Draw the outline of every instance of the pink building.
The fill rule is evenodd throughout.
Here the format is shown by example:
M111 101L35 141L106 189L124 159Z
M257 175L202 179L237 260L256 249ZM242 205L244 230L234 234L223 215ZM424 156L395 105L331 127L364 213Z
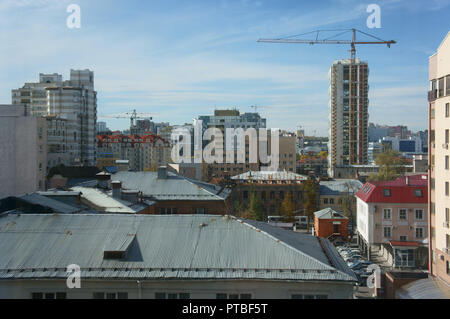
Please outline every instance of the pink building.
M366 183L357 193L357 229L358 243L370 259L370 254L376 252L384 257L394 267L413 267L426 268L428 261L428 219L427 215L428 187L428 178L426 174L402 177L393 181L371 182Z

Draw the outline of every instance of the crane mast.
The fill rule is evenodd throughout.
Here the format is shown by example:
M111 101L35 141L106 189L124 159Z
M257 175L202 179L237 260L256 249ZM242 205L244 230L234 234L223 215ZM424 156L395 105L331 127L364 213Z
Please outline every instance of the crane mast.
M349 138L348 142L349 148L349 153L348 158L349 164L353 164L358 163L357 158L357 152L355 152L355 145L357 145L357 139L358 133L356 129L356 121L358 117L357 101L356 98L358 77L356 72L357 68L355 63L356 59L356 45L371 44L385 44L389 48L398 42L393 40L387 41L353 28L354 29L332 30L318 30L302 34L278 38L269 39L265 38L260 39L256 42L277 43L310 44L310 45L319 44L344 44L352 46L350 52L351 52L349 72ZM361 34L376 40L378 41L357 41L357 34ZM320 40L320 35L329 32L341 32ZM343 39L334 39L350 32L351 32L351 40ZM315 34L315 39L302 39L298 37Z

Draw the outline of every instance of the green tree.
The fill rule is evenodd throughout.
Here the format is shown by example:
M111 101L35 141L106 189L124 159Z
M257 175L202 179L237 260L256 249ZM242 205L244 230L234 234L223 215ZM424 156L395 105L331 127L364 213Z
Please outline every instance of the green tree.
M302 186L303 190L303 206L305 214L311 220L313 213L317 211L318 209L318 189L317 184L314 180L309 179L308 180L304 182Z
M320 151L322 152L318 153L317 157L321 158L324 157L328 157L328 152L326 151Z
M281 205L281 216L282 216L286 217L287 221L292 222L294 221L294 213L295 207L291 193L292 192L288 192L283 201Z
M398 152L396 152L389 148L376 156L375 162L379 167L378 173L371 174L368 179L370 181L384 181L393 180L405 174L406 170L407 161L403 158L402 158Z
M250 199L248 212L249 218L254 220L263 221L264 219L264 207L260 199L257 195L256 192L252 192L250 196Z

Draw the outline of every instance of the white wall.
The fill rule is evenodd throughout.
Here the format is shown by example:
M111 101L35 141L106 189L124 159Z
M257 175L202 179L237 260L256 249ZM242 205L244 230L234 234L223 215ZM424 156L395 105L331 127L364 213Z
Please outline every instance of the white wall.
M318 282L314 283L262 281L219 281L215 280L195 281L183 281L162 280L158 281L141 281L141 295L143 299L154 299L156 292L175 293L190 293L191 299L215 299L217 293L224 293L233 294L240 293L251 294L253 299L257 298L264 299L290 299L292 294L325 294L330 299L346 299L353 298L353 285L348 283L326 283ZM3 279L0 283L0 299L10 298L19 299L30 299L32 292L67 292L67 299L91 299L94 292L128 292L129 299L139 299L139 293L137 280L127 281L81 281L81 289L67 289L65 280L19 280L11 281Z
M47 164L46 154L47 150L46 145L46 124L44 119L28 116L23 116L23 106L0 105L0 198L38 191L39 181L45 186L46 162ZM42 139L38 135L38 126L42 127ZM40 171L39 164L43 164ZM42 149L38 148L42 145Z

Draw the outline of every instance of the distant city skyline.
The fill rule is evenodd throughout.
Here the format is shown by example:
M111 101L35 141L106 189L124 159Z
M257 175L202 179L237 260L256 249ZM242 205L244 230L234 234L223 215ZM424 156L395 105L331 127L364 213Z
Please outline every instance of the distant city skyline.
M252 105L257 105L260 115L267 119L267 126L294 131L301 125L307 135L328 136L328 71L333 61L350 56L349 47L343 45L321 46L257 43L258 38L297 34L320 29L346 29L354 27L381 38L399 42L389 49L384 46L358 46L357 57L369 63L369 122L390 125L407 125L412 131L425 130L427 126L428 59L434 52L448 31L447 16L450 0L410 1L385 0L376 2L381 6L382 29L367 29L367 4L356 0L333 0L317 3L302 1L222 1L214 3L206 1L178 1L172 4L161 1L135 2L132 7L126 1L77 1L81 9L81 29L70 29L66 27L67 7L72 1L41 0L37 1L26 0L20 1L4 0L0 5L0 38L5 45L0 48L0 57L4 63L0 77L0 103L11 104L11 90L20 87L26 82L37 82L40 73L59 73L68 79L70 69L90 69L94 71L98 96L98 117L113 130L129 128L128 119L102 119L102 115L129 112L135 108L138 112L154 114L153 121L175 124L191 123L196 116L212 114L215 109L237 108L242 112L253 112Z

